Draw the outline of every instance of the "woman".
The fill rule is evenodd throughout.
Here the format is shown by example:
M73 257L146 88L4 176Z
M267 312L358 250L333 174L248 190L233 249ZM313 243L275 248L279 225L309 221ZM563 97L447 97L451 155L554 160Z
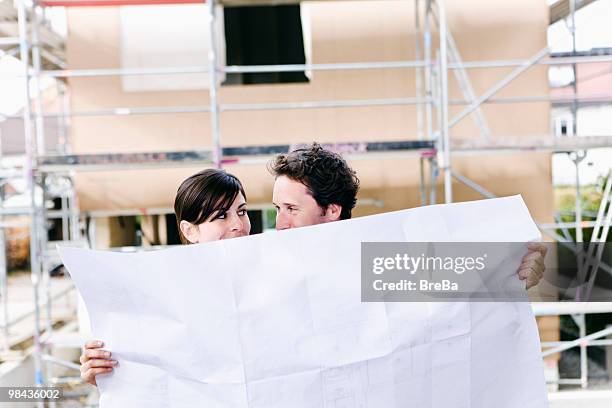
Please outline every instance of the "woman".
M174 206L181 242L185 244L194 244L249 235L251 226L247 213L246 195L241 183L236 177L221 170L207 169L188 178L179 186L175 200ZM102 349L104 343L98 340L86 342L84 351L80 358L81 366L81 378L89 384L96 385L96 375L110 373L118 362L112 359L112 355L109 351Z

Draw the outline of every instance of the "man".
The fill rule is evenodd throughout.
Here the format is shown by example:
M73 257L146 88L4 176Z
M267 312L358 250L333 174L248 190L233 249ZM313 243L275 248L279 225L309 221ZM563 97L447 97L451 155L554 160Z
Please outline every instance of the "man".
M315 142L309 147L295 150L287 154L279 154L270 163L268 167L275 179L273 191L273 203L277 210L276 225L277 230L302 227L351 218L360 182L355 172L340 155L325 149ZM111 353L101 349L104 345L101 341L95 340L86 343L81 360L81 377L86 382L96 386L95 374L110 372L116 363L111 358ZM519 278L527 281L527 289L539 283L544 271L544 257L547 249L543 244L532 243L518 270Z
M295 150L287 154L280 154L269 164L269 169L275 177L273 193L273 203L277 210L276 226L277 230L300 227L351 218L351 213L356 203L356 197L359 186L359 181L355 173L340 155L324 149L315 143L309 147ZM519 278L526 281L527 290L537 284L543 276L545 268L544 263L547 247L541 243L530 243L518 271Z
M269 170L275 177L273 193L273 203L277 210L276 226L277 230L313 225L333 221L351 218L351 214L356 202L356 198L359 187L359 181L354 170L350 168L344 159L339 155L324 149L316 143L308 148L294 150L290 153L277 155L269 165Z

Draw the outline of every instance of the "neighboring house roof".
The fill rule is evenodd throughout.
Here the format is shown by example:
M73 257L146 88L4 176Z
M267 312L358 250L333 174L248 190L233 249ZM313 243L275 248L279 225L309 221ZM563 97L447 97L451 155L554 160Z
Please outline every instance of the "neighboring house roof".
M587 62L576 64L576 90L574 90L573 80L564 86L558 87L551 87L551 96L556 97L571 97L575 94L582 99L578 103L579 106L606 105L612 104L612 61L607 62ZM612 55L612 47L607 48L596 48L587 51L567 52L551 53L552 58L558 57L587 56L599 56ZM553 106L559 107L566 106L572 106L574 102L571 99L566 101L558 102L553 103ZM571 71L571 66L569 65L564 68ZM570 72L570 80L574 75Z
M0 155L19 155L25 153L24 133L23 122L22 118L10 118L0 122ZM58 143L59 135L58 119L47 119L44 121L45 139L45 144L48 149L55 151ZM35 132L33 129L33 137L35 137Z
M564 18L570 15L571 11L571 5L570 0L560 0L550 5L550 23L551 25ZM575 0L575 9L578 10L592 3L597 0Z
M554 52L550 54L551 58L573 57L577 57L600 56L607 56L612 55L612 47L597 47L599 48L594 48L590 50L575 51L575 52L571 51L565 52Z

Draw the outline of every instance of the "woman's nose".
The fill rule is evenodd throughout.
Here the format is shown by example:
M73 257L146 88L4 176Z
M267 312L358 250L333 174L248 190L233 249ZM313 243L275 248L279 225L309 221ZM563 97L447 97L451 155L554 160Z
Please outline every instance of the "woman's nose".
M232 224L232 231L239 231L243 229L244 227L244 225L240 217L236 216Z

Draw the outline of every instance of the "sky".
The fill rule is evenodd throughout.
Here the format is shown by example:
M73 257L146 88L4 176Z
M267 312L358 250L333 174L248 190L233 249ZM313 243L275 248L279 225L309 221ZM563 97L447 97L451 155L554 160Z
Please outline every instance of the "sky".
M7 120L2 115L14 115L19 113L25 102L25 87L24 70L23 65L20 60L11 56L2 55L2 51L0 51L0 122ZM55 84L55 80L50 78L43 78L40 85L42 90ZM30 93L33 97L37 95L37 91L34 81L30 82Z

